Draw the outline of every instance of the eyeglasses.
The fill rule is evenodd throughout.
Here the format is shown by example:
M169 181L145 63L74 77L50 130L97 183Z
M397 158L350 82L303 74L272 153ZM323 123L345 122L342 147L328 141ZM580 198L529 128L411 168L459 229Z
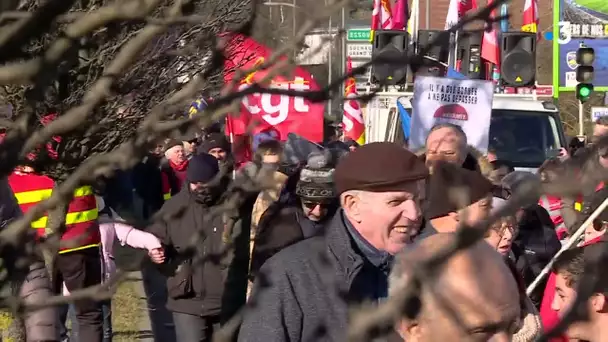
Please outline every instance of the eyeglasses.
M507 222L502 222L498 221L500 222L495 222L490 228L490 230L495 232L502 236L505 232L509 231L512 235L516 235L519 231L517 224L509 221Z
M319 201L302 201L302 205L311 210L318 206L321 208L323 208L327 206L327 203Z

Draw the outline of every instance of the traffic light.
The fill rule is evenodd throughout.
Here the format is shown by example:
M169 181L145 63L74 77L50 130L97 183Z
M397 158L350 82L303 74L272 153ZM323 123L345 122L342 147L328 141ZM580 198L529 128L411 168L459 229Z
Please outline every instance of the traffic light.
M377 63L372 66L372 82L388 85L392 85L405 84L407 73L407 62L400 65L394 62L405 58L409 43L409 35L406 31L398 30L379 30L374 33L374 40L372 50L372 57L377 58L379 57L388 59L389 63Z
M593 90L594 69L593 64L595 57L594 49L581 44L576 53L576 61L578 65L576 71L576 79L578 83L576 87L576 98L582 103L586 102L589 98Z
M534 86L536 78L536 49L537 37L536 33L526 32L519 32L511 31L502 33L500 46L501 52L501 80L503 85L511 87L519 87Z

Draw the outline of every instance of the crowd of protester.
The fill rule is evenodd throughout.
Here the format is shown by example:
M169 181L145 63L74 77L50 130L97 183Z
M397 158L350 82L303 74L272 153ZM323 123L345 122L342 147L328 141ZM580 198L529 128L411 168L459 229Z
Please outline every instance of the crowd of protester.
M359 145L352 141L330 140L321 145L295 138L281 143L268 134L255 137L253 161L239 165L233 157L229 140L219 131L162 141L133 169L103 180L96 188L97 207L94 219L101 233L96 249L71 250L59 256L69 261L49 285L53 291L67 293L109 279L114 272L112 241L147 250L149 257L142 271L155 341L207 342L228 320L240 317L237 341L344 341L348 334L352 308L359 303L378 304L397 299L420 275L417 266L430 260L439 250L455 242L462 227L477 227L499 209L529 181L554 182L564 171L567 161L586 157L595 168L608 168L608 149L594 149L573 143L557 157L548 160L534 173L517 171L492 150L484 155L468 146L466 134L457 126L443 123L430 130L424 150L412 152L397 144L386 142ZM533 341L555 326L577 299L578 284L585 279L594 279L586 304L574 314L585 319L570 325L555 341L601 341L608 336L608 284L597 260L603 256L608 212L602 212L585 231L577 245L558 256L548 277L529 294L526 290L591 213L606 199L608 191L600 180L589 191L570 198L542 194L538 201L492 223L483 240L452 256L437 273L427 274L416 290L420 302L415 309L407 308L378 341ZM55 338L34 339L30 341L112 341L110 302L87 300L62 308ZM227 207L236 184L255 176L260 188L240 191L238 204ZM26 321L26 330L32 337L40 324L56 327L46 315ZM596 122L593 141L608 134L608 122ZM27 209L14 185L9 182L23 211ZM131 218L149 224L136 228L129 224ZM36 174L23 166L16 171L19 175ZM6 204L1 214L17 216ZM72 331L65 329L66 316L72 319ZM22 292L32 287L26 279Z

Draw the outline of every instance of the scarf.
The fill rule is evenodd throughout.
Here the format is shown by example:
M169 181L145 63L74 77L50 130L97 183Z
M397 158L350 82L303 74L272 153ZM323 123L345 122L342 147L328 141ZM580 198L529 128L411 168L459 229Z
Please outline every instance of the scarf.
M180 172L185 171L188 165L189 161L188 159L187 159L182 162L178 164L174 163L173 161L169 160L169 164L172 169Z

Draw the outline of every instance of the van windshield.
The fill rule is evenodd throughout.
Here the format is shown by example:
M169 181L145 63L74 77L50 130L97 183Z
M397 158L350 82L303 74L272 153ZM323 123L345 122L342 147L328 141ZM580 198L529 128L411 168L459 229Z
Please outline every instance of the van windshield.
M555 117L545 112L522 111L510 110L502 110L494 109L492 113L490 130L489 149L495 151L498 159L510 162L514 167L537 168L547 159L551 156L551 152L561 147L559 125Z

